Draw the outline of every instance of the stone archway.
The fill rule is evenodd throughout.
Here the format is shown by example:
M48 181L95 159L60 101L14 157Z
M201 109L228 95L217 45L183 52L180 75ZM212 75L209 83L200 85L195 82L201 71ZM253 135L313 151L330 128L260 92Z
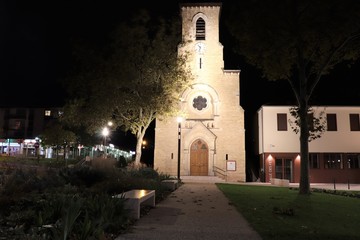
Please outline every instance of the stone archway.
M197 139L192 143L190 153L190 175L193 176L208 176L208 162L209 150L208 146L203 140L199 139Z

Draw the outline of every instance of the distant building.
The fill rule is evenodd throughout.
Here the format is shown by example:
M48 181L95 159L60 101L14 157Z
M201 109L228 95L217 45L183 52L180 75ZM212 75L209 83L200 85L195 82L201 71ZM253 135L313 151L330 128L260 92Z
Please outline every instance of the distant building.
M245 182L245 144L244 111L240 104L240 70L224 70L223 46L219 41L219 24L221 8L221 3L185 3L180 5L182 21L182 42L177 49L179 53L187 51L191 54L188 63L191 68L195 79L190 88L181 94L179 104L184 118L182 122L178 123L176 117L164 120L156 119L155 134L154 168L169 175L176 176L179 170L181 176L218 176L230 181Z
M38 154L47 158L54 158L56 153L63 156L64 151L57 152L49 146L47 148L43 148L40 137L46 127L51 121L56 121L62 113L62 108L19 108L12 107L10 108L0 108L0 154L13 155L22 155L27 157L36 156L37 150L38 147ZM85 146L81 144L77 144L68 149L65 158L74 158L80 156L84 157L87 156L91 158L96 157L101 157L106 150L107 155L117 159L123 156L127 161L131 161L134 154L133 152L120 150L111 144L108 146L99 145L91 146Z
M13 107L9 108L0 108L0 146L1 152L9 155L16 154L21 154L27 149L29 153L33 154L35 147L37 147L35 139L40 136L43 131L45 127L49 122L54 120L58 118L61 112L61 108L16 108Z
M326 119L326 130L321 137L309 142L309 163L310 183L360 183L360 107L346 106L312 106L315 116L323 112ZM260 160L260 168L262 180L266 182L270 182L272 178L287 179L291 182L295 183L299 183L300 179L300 145L299 134L296 134L293 130L294 125L290 123L296 120L291 116L289 111L292 106L264 106L258 110L257 115L258 122L257 147Z

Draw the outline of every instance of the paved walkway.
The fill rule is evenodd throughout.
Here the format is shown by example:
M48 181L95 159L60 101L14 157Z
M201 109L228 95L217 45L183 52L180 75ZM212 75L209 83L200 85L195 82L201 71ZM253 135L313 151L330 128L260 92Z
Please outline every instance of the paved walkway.
M224 182L222 179L209 177L188 177L184 176L181 180L185 183L182 185L154 208L150 210L149 214L140 218L136 223L130 233L120 235L116 240L136 239L177 240L197 240L201 239L212 240L260 240L261 238L249 225L241 214L233 206L229 204L228 200L214 183L219 182ZM311 184L311 188L346 190L360 191L360 184L320 184ZM255 182L247 183L230 183L235 184L275 186L268 183ZM292 182L289 187L297 187L300 185Z
M211 240L260 240L261 238L249 225L242 215L236 210L234 206L230 205L227 199L214 183L194 182L186 182L172 193L164 200L151 209L148 215L141 217L135 224L131 233L123 234L119 236L116 240L134 239L178 240L198 240L202 239Z
M320 189L335 190L354 191L360 191L360 184L356 184L336 183L337 184L330 183L311 183L310 186L310 188L315 189ZM237 183L239 184L254 185L273 186L275 186L269 183L253 182L249 183ZM290 183L290 187L299 187L299 183Z

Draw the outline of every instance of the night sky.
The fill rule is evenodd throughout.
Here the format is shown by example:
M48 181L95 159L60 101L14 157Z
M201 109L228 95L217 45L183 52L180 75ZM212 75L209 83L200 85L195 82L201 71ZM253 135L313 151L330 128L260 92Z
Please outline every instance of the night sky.
M3 0L0 4L0 73L1 83L0 106L28 107L63 106L66 95L59 82L69 70L72 63L72 41L79 38L98 44L103 44L103 37L113 29L117 23L126 18L128 13L140 6L150 7L154 13L179 14L178 1L147 1L143 3L136 1L124 4L124 1L86 1L82 0L72 1L57 0L43 1L31 1ZM241 104L244 109L247 121L245 128L249 128L249 119L262 104L277 103L290 104L294 99L289 85L285 82L270 82L262 78L260 73L253 67L246 64L241 58L232 53L232 43L225 29L220 28L220 40L224 47L225 69L241 69L241 91ZM345 66L337 67L332 74L321 81L314 93L314 101L319 104L354 105L359 105L360 69L358 64L350 69ZM223 14L230 5L232 1L223 1ZM168 2L166 7L162 6L163 2ZM221 14L222 20L227 15Z

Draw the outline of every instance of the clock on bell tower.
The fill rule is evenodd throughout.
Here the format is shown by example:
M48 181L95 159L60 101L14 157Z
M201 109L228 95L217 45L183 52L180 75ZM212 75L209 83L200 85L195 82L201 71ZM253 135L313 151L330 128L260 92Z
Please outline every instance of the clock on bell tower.
M205 50L205 44L203 42L199 42L195 44L195 49L196 53L201 54L203 54Z

